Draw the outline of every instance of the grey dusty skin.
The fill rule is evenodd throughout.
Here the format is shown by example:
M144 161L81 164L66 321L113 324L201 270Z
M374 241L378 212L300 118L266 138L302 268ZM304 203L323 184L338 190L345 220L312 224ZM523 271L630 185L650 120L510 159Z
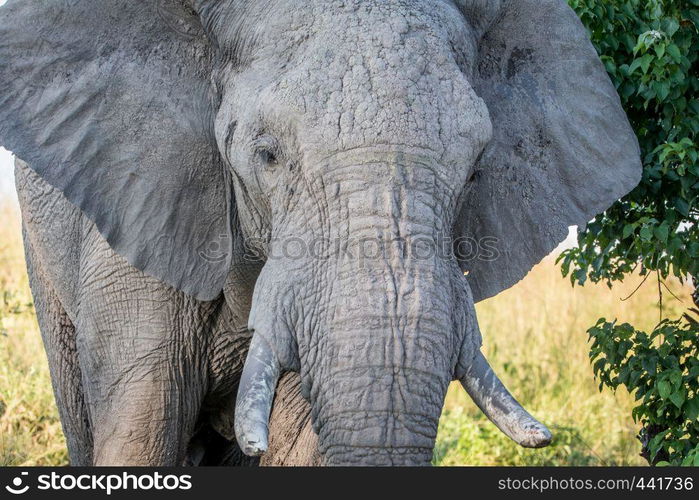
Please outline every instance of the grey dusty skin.
M642 175L639 148L617 94L578 17L562 0L10 0L0 10L0 145L14 152L29 276L71 462L77 465L242 465L259 463L244 454L260 455L262 464L429 465L444 398L451 380L459 379L479 407L503 432L524 446L543 446L551 434L513 399L483 359L474 304L515 284L566 236L570 225L582 226L636 186Z

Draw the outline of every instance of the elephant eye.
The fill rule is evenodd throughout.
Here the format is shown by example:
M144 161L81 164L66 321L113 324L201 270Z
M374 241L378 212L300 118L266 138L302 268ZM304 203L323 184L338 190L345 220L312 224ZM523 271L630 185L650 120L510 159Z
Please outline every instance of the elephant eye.
M258 153L260 158L263 163L267 165L272 167L277 165L277 160L276 156L273 151L263 150Z
M268 135L264 135L257 138L254 142L254 151L257 158L261 165L267 168L275 168L278 166L279 146L276 139Z

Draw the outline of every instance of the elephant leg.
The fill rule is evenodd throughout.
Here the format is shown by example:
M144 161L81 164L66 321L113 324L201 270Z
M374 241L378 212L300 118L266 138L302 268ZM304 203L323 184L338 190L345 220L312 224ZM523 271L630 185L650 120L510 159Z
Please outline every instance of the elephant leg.
M15 173L24 226L25 246L31 286L48 359L55 393L72 463L76 465L105 464L178 464L184 462L184 450L198 416L199 403L210 378L205 361L209 340L207 321L220 304L197 302L141 273L112 251L90 220L18 158Z
M75 329L56 294L40 263L25 232L24 242L29 279L40 329L47 356L54 394L66 441L71 465L77 466L89 465L92 461L92 435L88 420L88 415L84 399L80 367L76 346Z
M84 245L81 273L79 312L76 324L79 353L94 439L94 465L134 465L171 466L184 464L190 439L194 433L202 401L208 384L206 355L207 329L220 304L199 302L138 271L113 252L94 229L90 229Z
M283 375L278 384L270 420L269 445L268 451L262 456L260 466L322 466L322 458L317 447L317 437L312 428L310 415L311 411L310 405L301 394L300 386L301 380L299 374L290 372Z

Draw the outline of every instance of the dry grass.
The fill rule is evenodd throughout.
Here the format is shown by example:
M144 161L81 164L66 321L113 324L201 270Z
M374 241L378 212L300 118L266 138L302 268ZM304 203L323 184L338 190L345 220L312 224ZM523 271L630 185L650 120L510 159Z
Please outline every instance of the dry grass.
M37 325L27 281L17 212L15 208L7 205L0 206L0 465L59 465L67 462L64 440L54 403L47 363Z
M635 436L637 429L630 416L632 401L626 393L599 392L588 361L586 329L600 316L628 321L639 327L651 328L658 319L657 292L650 279L628 302L619 300L630 293L641 279L634 279L610 291L604 286L570 287L550 259L532 271L526 279L514 288L477 306L486 354L505 383L523 404L555 432L554 444L544 450L523 450L504 438L479 412L460 388L454 385L447 396L435 453L435 462L442 465L468 464L483 465L642 465ZM54 465L67 463L64 441L53 400L47 366L31 302L23 258L17 213L13 207L0 207L0 465ZM671 288L685 301L689 300L687 292L676 283L670 283ZM667 296L666 307L670 313L679 311L682 306Z

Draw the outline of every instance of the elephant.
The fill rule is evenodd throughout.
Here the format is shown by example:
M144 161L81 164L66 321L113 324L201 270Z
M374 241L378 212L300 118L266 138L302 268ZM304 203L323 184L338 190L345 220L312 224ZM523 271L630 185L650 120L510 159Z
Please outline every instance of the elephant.
M562 0L24 0L9 0L0 10L0 144L17 154L16 173L30 281L71 463L81 465L283 464L366 465L427 465L431 462L443 401L449 384L457 379L493 424L524 447L548 445L552 433L514 400L483 356L475 304L516 284L577 225L582 227L637 185L641 176L640 149L617 93L580 20Z

